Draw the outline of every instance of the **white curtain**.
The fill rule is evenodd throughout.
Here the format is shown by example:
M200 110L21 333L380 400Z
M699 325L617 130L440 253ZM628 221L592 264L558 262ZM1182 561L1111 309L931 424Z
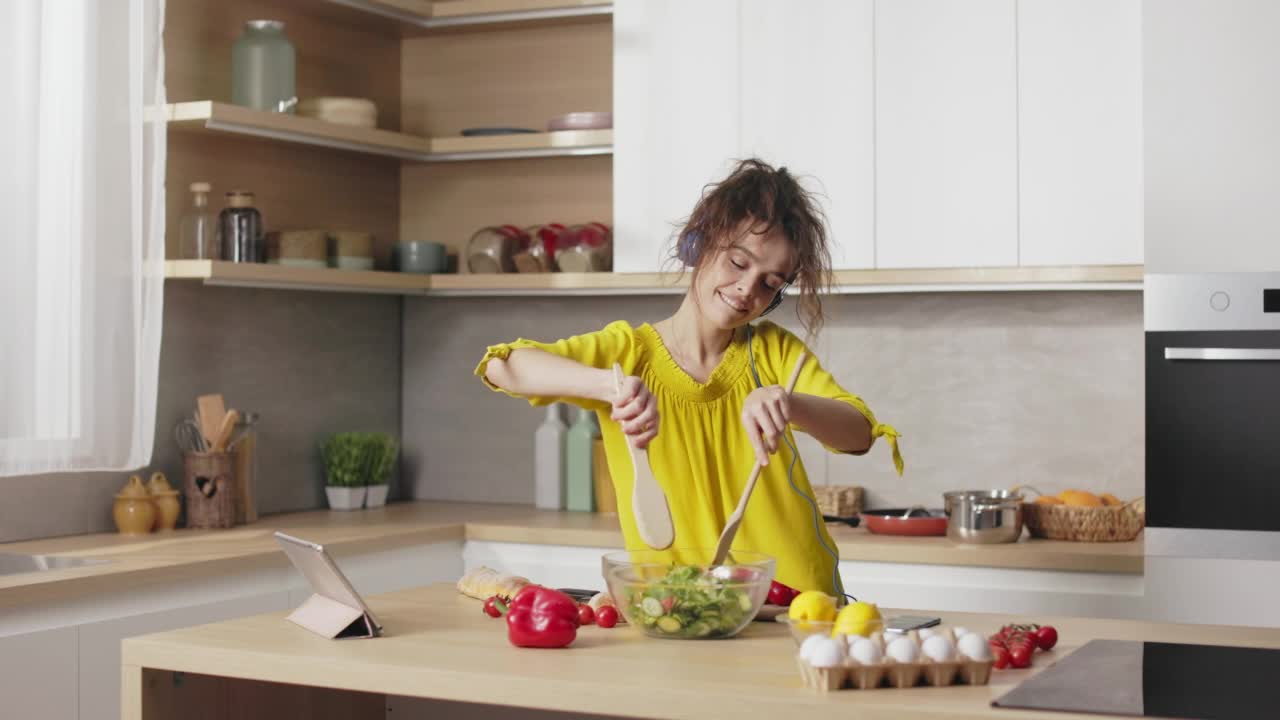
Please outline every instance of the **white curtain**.
M163 292L165 129L162 114L147 111L165 103L162 41L164 0L3 0L0 4L0 83L5 101L0 124L0 476L75 470L133 469L149 462L153 446Z

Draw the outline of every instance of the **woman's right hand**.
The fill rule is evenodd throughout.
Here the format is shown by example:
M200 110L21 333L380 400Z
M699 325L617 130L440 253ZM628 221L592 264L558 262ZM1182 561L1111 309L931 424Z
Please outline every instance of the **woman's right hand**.
M620 423L622 430L635 448L645 448L658 433L659 419L656 399L638 376L625 376L621 382L621 388L611 400L612 408L611 418Z

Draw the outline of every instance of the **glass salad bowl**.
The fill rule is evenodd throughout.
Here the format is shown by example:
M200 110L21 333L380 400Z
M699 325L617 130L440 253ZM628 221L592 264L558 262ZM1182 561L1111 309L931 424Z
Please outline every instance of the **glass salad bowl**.
M735 550L724 566L710 566L714 548L659 551L625 551L606 554L601 561L604 577L615 603L627 622L651 637L674 639L712 639L734 637L753 620L766 599L775 569L775 559L762 554Z

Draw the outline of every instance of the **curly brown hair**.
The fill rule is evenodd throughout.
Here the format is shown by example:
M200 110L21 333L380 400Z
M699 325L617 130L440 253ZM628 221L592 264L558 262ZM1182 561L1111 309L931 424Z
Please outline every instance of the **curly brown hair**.
M824 323L821 295L829 291L832 283L831 261L826 217L814 197L783 167L775 168L756 157L739 162L732 172L720 182L707 185L700 200L676 237L672 260L692 268L694 282L704 266L732 241L744 224L750 223L751 232L766 233L779 227L793 249L796 263L794 273L788 280L798 291L797 312L809 340L816 337ZM702 238L712 238L713 242L702 242Z

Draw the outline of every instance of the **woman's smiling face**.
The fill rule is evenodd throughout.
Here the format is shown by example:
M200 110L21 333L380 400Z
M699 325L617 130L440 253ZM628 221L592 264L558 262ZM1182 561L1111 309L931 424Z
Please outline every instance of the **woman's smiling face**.
M714 327L727 330L745 325L761 316L777 294L785 287L794 271L793 249L779 227L765 230L744 224L743 230L713 253L695 276L691 291L705 321Z

